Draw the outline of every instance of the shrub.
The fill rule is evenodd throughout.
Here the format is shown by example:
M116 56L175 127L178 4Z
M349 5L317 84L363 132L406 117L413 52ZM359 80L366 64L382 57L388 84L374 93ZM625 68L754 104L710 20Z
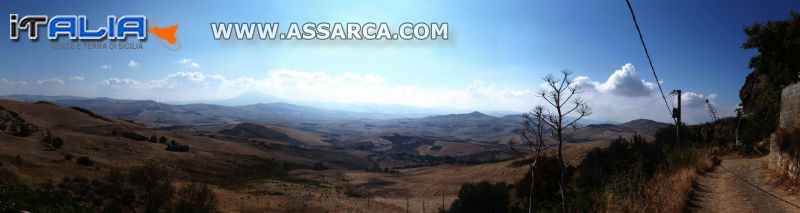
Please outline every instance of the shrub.
M129 176L129 179L132 185L137 186L143 193L143 200L145 212L157 212L169 203L174 193L174 189L168 179L169 173L169 169L161 165L153 163L146 163L145 165L131 169Z
M146 141L150 138L147 137L131 131L126 131L119 134L122 136L122 137L137 141Z
M41 141L44 143L57 149L61 147L63 145L63 141L61 138L57 137L53 137L50 132L51 131L47 131L46 134L45 138Z
M84 166L90 166L94 165L94 161L89 158L90 157L84 156L82 156L78 158L77 161L78 164Z
M508 194L508 186L504 183L500 183L492 184L486 181L481 182L476 184L468 183L463 184L458 194L458 198L451 204L450 211L455 213L466 212L507 212L509 199Z
M58 137L57 137L53 139L51 144L54 148L59 149L64 143L62 139Z
M69 153L67 153L66 155L65 153L64 159L68 161L71 161L73 159L73 155Z
M204 213L217 212L217 202L216 197L212 190L207 185L195 183L191 183L181 188L177 193L175 207L176 212L187 212Z
M167 146L165 149L166 151L183 152L187 152L189 151L189 147L190 146L181 144L175 143L169 143L171 144L167 144Z
M16 155L12 161L13 164L20 165L22 164L23 160L20 155Z
M326 166L321 162L316 162L318 163L314 163L312 169L315 170L326 170L329 168Z
M10 184L0 184L0 212L21 212L25 211L36 212L89 212L89 210L84 208L76 201L61 193L53 193L46 191L38 190L34 190L24 185Z

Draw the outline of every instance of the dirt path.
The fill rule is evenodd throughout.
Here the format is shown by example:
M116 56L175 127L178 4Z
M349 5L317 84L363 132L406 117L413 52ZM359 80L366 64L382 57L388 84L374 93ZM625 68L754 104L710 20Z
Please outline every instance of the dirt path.
M692 212L800 212L800 209L779 200L741 180L735 175L725 170L726 169L742 177L751 183L782 198L797 203L796 199L790 199L783 193L776 190L762 179L763 163L759 158L732 158L730 159L724 159L720 165L712 171L699 176L692 196L690 202L688 210Z

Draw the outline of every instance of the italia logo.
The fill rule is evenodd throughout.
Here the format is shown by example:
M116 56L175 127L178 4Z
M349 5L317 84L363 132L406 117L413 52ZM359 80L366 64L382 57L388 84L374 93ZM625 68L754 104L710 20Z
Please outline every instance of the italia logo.
M84 15L58 15L51 17L44 15L34 15L20 16L17 14L10 14L10 25L9 34L11 40L19 40L20 35L20 31L27 30L28 40L38 40L40 27L44 27L47 30L46 35L49 40L56 40L61 37L65 37L74 40L125 40L130 37L143 41L147 40L148 32L152 33L160 39L161 44L167 49L176 50L181 49L175 34L178 28L177 24L165 27L153 26L148 28L150 21L145 15L126 15L119 17L111 15L107 16L105 22L105 26L101 26L94 29L88 29L88 18Z

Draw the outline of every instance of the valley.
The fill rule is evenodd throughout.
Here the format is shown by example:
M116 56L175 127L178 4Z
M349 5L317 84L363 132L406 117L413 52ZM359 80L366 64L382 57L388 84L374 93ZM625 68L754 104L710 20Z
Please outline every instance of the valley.
M24 101L0 100L0 121L7 126L0 135L0 159L4 169L12 172L22 182L34 185L50 182L56 183L65 177L84 177L90 179L102 179L113 171L124 171L153 161L170 168L169 181L177 187L192 182L210 184L218 197L223 211L257 212L289 209L312 212L323 210L363 212L366 205L389 212L405 210L406 198L414 209L434 209L453 201L462 183L485 180L513 182L521 177L526 170L510 147L525 153L528 148L519 141L521 116L515 115L496 117L477 112L408 118L386 118L397 116L335 111L282 103L248 105L235 107L204 104L173 105L150 101L76 98L35 100L29 98ZM665 124L644 120L636 120L629 123L617 124L589 124L579 129L572 138L580 143L569 143L565 148L566 159L574 162L593 148L606 146L610 140L639 132L647 137ZM46 138L58 138L63 144L56 147ZM187 150L168 149L177 146L185 146ZM88 159L91 163L80 163L77 158Z

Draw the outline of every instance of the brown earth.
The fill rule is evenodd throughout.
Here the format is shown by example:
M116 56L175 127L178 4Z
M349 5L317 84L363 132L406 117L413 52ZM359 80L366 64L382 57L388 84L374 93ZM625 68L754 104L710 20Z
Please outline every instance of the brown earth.
M767 183L764 170L766 162L766 158L734 157L730 157L722 160L721 164L713 170L698 176L693 196L687 210L694 212L800 212L800 208L787 203L770 195L772 194L796 205L800 203L800 197L790 194L771 184ZM765 192L760 190L749 183L767 191Z

